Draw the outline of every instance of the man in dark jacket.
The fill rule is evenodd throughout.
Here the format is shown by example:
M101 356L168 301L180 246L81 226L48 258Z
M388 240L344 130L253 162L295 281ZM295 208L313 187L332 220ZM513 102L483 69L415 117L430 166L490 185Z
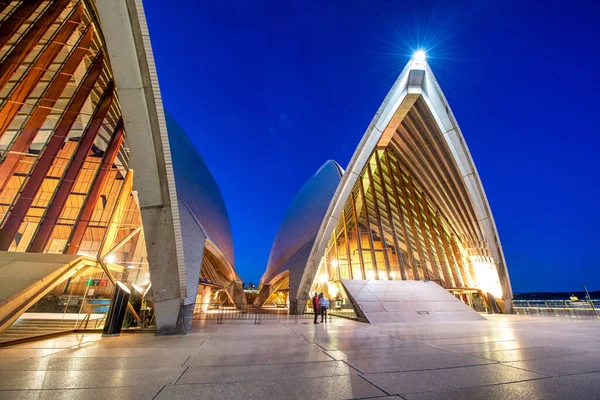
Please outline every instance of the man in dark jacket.
M317 318L319 314L319 299L318 294L316 291L312 299L312 303L314 312L314 324L318 324L317 319Z

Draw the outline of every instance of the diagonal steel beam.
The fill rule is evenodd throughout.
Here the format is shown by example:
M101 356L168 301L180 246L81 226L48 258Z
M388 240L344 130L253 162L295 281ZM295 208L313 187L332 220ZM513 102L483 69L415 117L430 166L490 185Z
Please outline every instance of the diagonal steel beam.
M0 26L0 49L6 45L6 44L12 36L28 19L39 6L42 2L42 0L33 0L29 1L23 1L8 17ZM10 4L10 1L2 1L2 7L4 8Z
M83 80L62 116L57 128L53 131L49 140L32 172L20 193L18 198L11 210L0 232L0 250L7 251L10 247L13 240L38 191L70 131L102 71L104 58L103 54L100 50L97 55Z
M10 78L38 43L43 36L61 14L66 6L70 3L70 0L57 0L45 9L46 10L20 39L0 64L0 91L7 84Z
M101 164L92 184L74 228L65 253L68 254L77 254L87 228L90 222L103 188L105 184L124 138L124 125L121 117L117 125L102 159Z
M62 178L60 184L47 208L40 226L32 241L28 251L31 252L43 252L57 223L70 194L81 172L83 165L91 150L98 133L114 99L114 82L109 82L103 95L95 110L91 120L80 141Z
M4 190L18 166L24 155L29 149L37 134L43 126L48 116L53 109L61 94L71 79L84 57L88 52L93 39L93 29L90 27L83 36L77 46L71 53L54 79L43 94L42 97L25 124L23 128L7 151L5 158L0 165L0 193Z
M53 61L64 47L66 43L74 31L80 24L82 15L82 6L77 6L61 27L51 39L44 49L32 64L24 77L18 83L0 109L0 139L6 131L36 86L40 81Z

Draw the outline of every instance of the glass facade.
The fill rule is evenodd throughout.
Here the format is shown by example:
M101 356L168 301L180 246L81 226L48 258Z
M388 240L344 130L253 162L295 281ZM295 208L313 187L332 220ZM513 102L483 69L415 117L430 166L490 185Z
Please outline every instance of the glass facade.
M81 266L76 273L66 274L50 288L44 288L42 297L17 321L51 319L56 327L101 327L117 280L126 283L133 293L125 326L139 328L153 325L152 310L143 298L151 285L141 216L128 163L127 139L112 73L93 6L89 1L12 1L3 6L0 16L0 225L0 251L72 255Z
M151 279L140 205L129 165L129 141L96 5L101 5L91 0L34 0L2 2L0 6L0 254L4 267L14 261L26 263L23 268L37 278L25 290L35 287L35 293L19 302L13 293L0 293L0 301L9 301L14 310L5 305L0 310L0 332L5 332L0 341L13 338L13 331L39 333L42 325L50 330L102 327L117 281L124 283L132 293L124 328L148 328L156 325L150 298ZM223 198L216 182L194 145L179 125L167 114L166 123L179 212L176 233L181 233L184 268L177 266L186 279L184 288L180 287L183 306L192 311L196 302L225 302L245 304L241 280L235 271L231 229ZM162 104L155 99L159 119L162 114ZM151 60L142 60L152 72ZM28 261L17 261L23 253ZM164 156L155 151L149 157ZM19 326L6 331L14 323Z
M326 282L349 279L362 280L432 280L447 289L473 287L472 267L469 263L465 248L443 214L437 209L427 194L406 170L391 146L385 149L376 149L371 155L352 190L330 239L311 291L318 290L317 286Z

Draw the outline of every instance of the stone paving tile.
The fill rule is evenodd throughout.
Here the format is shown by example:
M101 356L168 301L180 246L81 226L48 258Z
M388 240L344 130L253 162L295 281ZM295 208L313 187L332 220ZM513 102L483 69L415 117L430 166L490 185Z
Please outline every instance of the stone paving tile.
M311 344L303 340L298 340L292 344L287 342L280 342L276 341L271 343L252 343L252 346L248 346L248 343L231 344L221 341L217 342L211 340L202 348L199 354L206 355L217 355L230 354L237 355L250 354L271 353L275 352L282 353L292 353L306 351L311 349L322 350L316 346Z
M562 377L559 379L562 379L570 384L581 386L587 386L585 387L595 388L598 398L600 398L600 372L590 373L580 374Z
M0 350L0 359L4 358L15 357L19 358L34 357L42 357L63 351L63 349L51 349L44 348L40 349L22 348L4 348Z
M333 339L326 341L317 341L317 344L327 350L342 350L340 351L351 349L384 349L400 347L404 347L404 341L400 339L393 339L388 337L384 339L357 339L359 340L351 339Z
M52 390L30 390L8 391L0 391L0 400L79 400L83 399L88 400L152 400L164 386L139 386L137 387L101 388L87 389L74 389Z
M99 348L154 348L158 349L163 348L184 348L182 349L189 348L200 347L205 342L207 338L190 336L184 336L182 337L144 337L137 340L133 339L123 342L113 339L119 339L118 337L114 338L106 338L110 340L103 340L95 343L95 346Z
M468 387L514 382L545 377L543 375L496 364L433 370L375 374L364 374L365 378L381 389L391 394L403 394Z
M78 348L62 350L59 350L53 353L53 357L106 357L110 358L129 357L137 358L158 357L163 357L186 356L195 355L200 352L201 347L185 348L154 348L150 347L144 348L111 348L89 347L87 348ZM0 358L2 355L0 352Z
M479 387L475 387L424 393L412 394L406 394L401 397L407 400L500 400L566 400L570 399L585 400L596 400L599 398L597 390L590 387L573 385L561 378L552 378L513 383Z
M326 398L324 399L385 397L381 389L398 394L395 398L420 399L511 399L600 398L600 373L594 372L600 363L600 332L597 321L568 321L546 318L530 318L514 316L487 316L488 322L371 325L342 320L315 326L310 322L266 321L261 325L233 323L223 325L200 321L188 336L158 337L145 334L125 334L117 338L102 338L97 334L80 334L0 349L0 399L119 399L126 398L151 399L159 393L158 398ZM564 371L574 375L556 377ZM364 378L356 369L365 372ZM315 343L331 350L326 351Z
M345 362L363 373L371 373L392 372L409 371L450 368L495 363L491 361L466 355L456 354L441 354L437 355L406 357L394 357L358 359L350 359Z
M435 344L434 346L454 352L465 353L484 352L504 350L510 350L531 347L535 347L538 345L530 345L521 341L516 341L494 341L479 343L458 344L444 345Z
M228 366L251 365L275 364L311 362L326 361L332 361L332 358L327 355L320 349L310 349L312 350L289 353L266 353L254 354L232 355L194 355L186 362L185 366Z
M38 360L34 358L22 357L6 357L4 358L0 358L0 370L7 369L11 369L13 365L17 364L24 361L31 360Z
M375 400L405 400L398 396L383 396L381 397L372 397L364 398L362 399Z
M420 341L429 345L439 346L454 345L471 344L475 344L491 342L512 341L510 337L486 336L476 336L474 337L464 337L454 338L438 339L426 340Z
M76 371L0 371L0 390L31 389L52 389L75 388L111 387L132 386L159 385L173 384L184 373L185 368L163 368L161 369L127 370L116 370L112 369L106 370Z
M506 365L523 369L534 372L542 373L547 375L560 376L593 372L600 372L600 353L588 353L569 356L557 357L513 362L503 363Z
M48 340L37 341L26 343L12 347L10 348L17 349L64 349L84 345L89 345L98 342L99 339L71 340L58 340L61 338Z
M571 342L569 345L570 348L576 349L588 352L600 352L600 341L590 341L584 338L585 339L580 339L575 342Z
M333 350L326 351L325 353L337 360L342 360L371 359L375 359L391 357L409 357L442 354L447 354L451 353L445 350L423 345L418 345L420 346L388 349L353 349L341 351Z
M189 358L189 356L149 358L143 357L139 358L97 357L57 357L49 356L42 358L29 358L16 363L11 364L0 367L0 370L25 371L65 371L104 370L148 369L167 368L181 367Z
M205 384L178 384L165 387L155 399L160 400L195 399L201 398L205 400L218 399L267 399L271 400L308 399L330 400L362 398L369 398L386 395L386 394L356 374L340 376L303 379L275 380L252 382Z
M337 338L351 338L355 339L362 338L389 338L390 336L379 332L361 331L352 331L344 330L338 331L329 329L328 331L304 332L303 333L310 341L315 339L317 340L322 339L320 340L331 338L333 335Z
M484 358L500 362L507 362L529 360L549 358L564 356L568 356L580 354L584 354L586 351L562 347L540 346L538 347L520 348L520 349L492 351L469 353L468 354L478 357Z
M270 380L299 379L354 374L358 373L342 361L330 361L328 362L300 363L292 364L263 365L243 366L217 367L213 366L209 367L192 367L188 368L178 382L178 384L201 383L240 382L246 382Z

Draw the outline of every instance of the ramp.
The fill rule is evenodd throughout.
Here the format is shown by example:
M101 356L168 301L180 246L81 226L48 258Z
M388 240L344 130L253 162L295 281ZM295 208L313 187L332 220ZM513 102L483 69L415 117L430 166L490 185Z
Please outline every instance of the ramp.
M365 281L353 280L342 280L343 285L350 299L353 303L360 320L371 323L424 322L465 321L485 320L483 317L436 283L431 281L405 281L369 280Z

